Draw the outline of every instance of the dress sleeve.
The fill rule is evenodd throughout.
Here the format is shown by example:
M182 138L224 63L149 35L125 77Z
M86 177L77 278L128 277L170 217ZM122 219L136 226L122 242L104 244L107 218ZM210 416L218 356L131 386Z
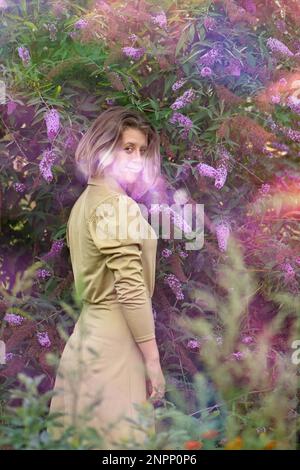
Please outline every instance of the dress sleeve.
M139 228L139 221L142 216L138 204L128 196L119 194L110 197L96 207L88 221L90 234L99 252L103 255L106 266L114 274L114 284L122 311L136 343L155 338L155 328L151 298L146 288L143 273L143 267L141 258L143 241Z

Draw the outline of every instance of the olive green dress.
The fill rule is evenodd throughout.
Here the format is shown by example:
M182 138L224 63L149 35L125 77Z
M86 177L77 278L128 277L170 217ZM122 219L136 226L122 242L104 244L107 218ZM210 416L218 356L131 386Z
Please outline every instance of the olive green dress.
M105 176L101 178L90 177L87 186L72 208L67 226L67 243L69 247L76 291L81 295L83 307L72 334L68 340L59 363L54 389L55 393L50 406L50 413L63 412L62 430L72 423L82 429L93 426L104 438L103 443L98 449L122 449L122 445L118 444L123 439L134 438L136 442L142 443L146 433L137 429L126 417L136 420L138 415L135 403L149 408L144 360L137 343L155 338L155 327L151 299L154 290L157 241L157 234L143 216L139 206L123 189L114 178ZM149 432L155 432L154 413L152 406L153 421L149 421ZM59 437L60 428L50 429L54 436Z

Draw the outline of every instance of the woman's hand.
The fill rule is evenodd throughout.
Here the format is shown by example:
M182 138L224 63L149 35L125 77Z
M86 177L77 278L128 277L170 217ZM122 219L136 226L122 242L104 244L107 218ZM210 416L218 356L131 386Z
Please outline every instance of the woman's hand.
M159 360L155 360L153 361L148 361L145 363L146 367L147 381L147 386L149 395L149 399L153 401L160 400L164 397L165 391L166 382L163 374Z

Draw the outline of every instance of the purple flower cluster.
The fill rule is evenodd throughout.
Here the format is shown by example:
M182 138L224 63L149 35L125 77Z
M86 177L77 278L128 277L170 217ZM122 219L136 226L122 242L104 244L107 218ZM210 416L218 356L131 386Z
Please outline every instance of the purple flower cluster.
M266 183L264 185L263 183L260 189L259 188L259 192L261 195L265 195L268 194L271 188L270 184Z
M189 340L187 344L187 348L192 350L197 349L200 347L200 342L197 340Z
M177 80L172 86L172 90L175 91L176 91L182 87L187 81L187 79L179 79L181 80Z
M215 29L217 25L217 23L215 19L211 17L208 16L204 18L203 24L205 28L207 31L211 31Z
M28 66L31 58L29 50L25 47L24 46L20 46L19 48L18 46L18 52L19 56L21 59L23 63L23 65Z
M132 40L130 41L135 42L138 38L138 36L136 34L132 33L128 36L129 40Z
M276 124L272 118L268 118L266 122L270 127L273 132L280 132L283 134L288 138L296 142L300 142L300 131L295 130Z
M183 295L181 284L178 278L173 274L169 274L165 276L164 281L167 285L168 284L171 289L175 295L177 300L181 300L184 299L184 293Z
M54 257L60 253L64 245L64 241L62 240L54 240L52 244L51 249L43 258L44 259L49 259Z
M12 360L16 355L14 353L10 352L9 352L5 354L5 362L8 362Z
M294 269L290 263L286 262L281 265L281 267L284 273L284 278L286 283L287 282L294 279L296 274L294 270Z
M141 48L129 47L123 47L122 50L124 54L134 60L138 60L143 56L146 51L146 49L142 47Z
M49 348L51 346L51 342L47 332L37 332L37 338L39 343L42 347Z
M179 256L182 258L184 258L188 257L188 253L182 250L179 251Z
M26 189L26 185L22 183L17 182L13 184L13 186L17 192L22 193L24 193Z
M53 164L54 164L56 157L53 151L48 149L43 152L43 157L39 165L40 172L43 177L47 182L51 182L53 178L52 170L51 169Z
M251 336L246 336L244 337L243 337L241 341L242 341L243 344L252 344L254 342L254 338Z
M24 317L21 316L13 313L6 313L4 317L4 320L10 324L10 325L17 326L22 324L24 320Z
M247 12L253 15L256 13L256 5L254 1L252 0L246 0L244 4L244 7Z
M207 77L212 75L212 73L213 73L211 68L207 66L204 66L200 71L200 75L203 77Z
M300 99L292 95L288 97L286 101L287 106L290 107L291 110L297 114L300 114Z
M271 100L270 100L272 104L279 104L281 100L281 95L279 94L275 94L277 95L272 95L271 98Z
M51 109L45 113L45 119L47 130L47 135L49 139L49 140L53 140L56 136L59 130L60 126L60 119L59 114L56 109Z
M82 18L80 19L74 23L74 27L78 29L83 29L87 27L88 25L88 21L86 21L86 20Z
M195 93L193 89L190 89L186 91L181 96L177 98L175 102L171 105L171 109L176 110L182 108L187 105L187 104L192 102L195 98Z
M227 223L221 222L219 222L216 226L216 233L218 244L219 249L223 252L226 251L227 247L228 240L230 233L230 229Z
M286 45L279 40L275 38L270 37L267 41L267 45L272 52L276 52L281 54L285 56L291 57L295 55L289 50L289 49Z
M200 175L209 177L215 179L215 186L217 189L221 189L224 185L226 181L227 175L227 170L226 165L222 162L217 166L219 167L215 168L211 166L204 163L199 163L196 167L199 172Z
M236 59L233 58L229 59L229 64L230 65L226 66L225 71L228 75L236 76L240 76L241 72L241 67L242 69L240 62Z
M226 181L227 177L227 168L224 163L220 163L216 169L215 183L215 187L218 189L221 189L224 185Z
M164 258L167 258L171 256L172 255L172 251L170 249L166 248L162 250L162 253L161 253Z
M56 28L55 24L46 24L45 26L49 32L50 34L50 40L54 41L54 40L58 39L56 37L57 32L57 28Z
M246 355L245 352L239 351L238 352L232 353L232 358L238 360L240 360L244 359Z
M161 11L160 13L151 17L152 20L154 24L157 24L160 28L165 29L167 25L167 19L164 11Z
M169 122L172 124L179 124L183 127L189 130L193 125L193 121L189 118L181 113L175 111L169 120Z
M216 61L219 56L219 50L215 47L217 46L213 46L212 48L197 60L197 65L204 65L210 67L214 65Z
M45 269L38 269L37 272L37 277L44 280L45 279L51 276L51 272L49 270Z

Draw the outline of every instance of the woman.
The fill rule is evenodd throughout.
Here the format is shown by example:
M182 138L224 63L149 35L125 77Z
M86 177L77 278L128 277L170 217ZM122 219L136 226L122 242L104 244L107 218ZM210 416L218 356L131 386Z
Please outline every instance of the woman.
M135 428L128 418L137 419L137 405L163 398L165 391L165 380L162 373L156 339L151 299L154 289L157 240L156 233L143 216L134 197L140 197L150 189L160 176L160 161L159 136L150 123L139 112L116 106L101 113L80 141L75 156L79 171L87 178L87 186L72 208L67 226L67 243L69 247L76 291L81 297L83 306L73 332L68 340L59 363L55 385L55 393L50 406L50 413L64 412L62 427L50 430L58 438L59 431L72 424L82 429L93 426L104 437L100 449L119 449L122 439L133 439L141 445L146 434ZM154 432L154 416L150 429ZM125 218L128 224L124 228Z

